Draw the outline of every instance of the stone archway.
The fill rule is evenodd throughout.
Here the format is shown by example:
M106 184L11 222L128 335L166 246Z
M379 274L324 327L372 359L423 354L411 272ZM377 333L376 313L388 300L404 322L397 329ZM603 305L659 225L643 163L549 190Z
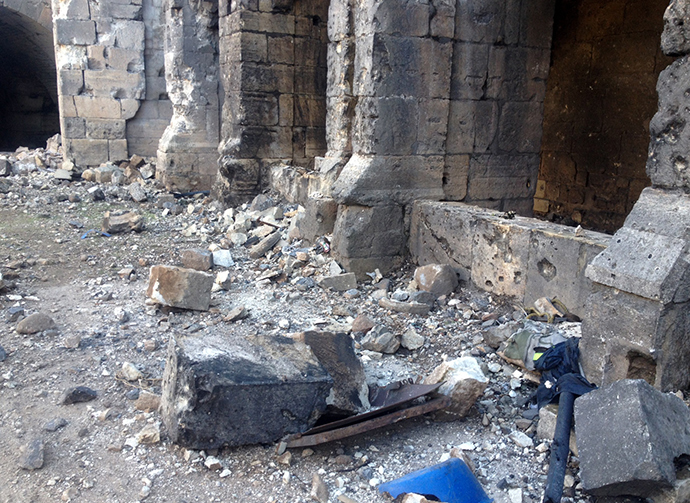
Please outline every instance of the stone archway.
M0 150L13 150L20 146L24 146L32 148L45 146L45 140L60 131L59 120L57 78L53 43L52 24L50 20L50 9L46 3L28 12L20 12L4 6L0 2L0 33L4 34L0 40Z

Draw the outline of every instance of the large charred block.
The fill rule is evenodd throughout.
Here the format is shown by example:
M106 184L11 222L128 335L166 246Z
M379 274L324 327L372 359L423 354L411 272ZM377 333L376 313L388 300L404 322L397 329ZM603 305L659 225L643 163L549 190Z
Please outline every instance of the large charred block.
M164 376L161 408L163 419L173 441L187 448L202 449L273 442L288 434L301 433L311 428L326 408L326 400L331 390L333 380L305 344L283 337L256 337L250 340L209 335L173 337L170 342Z

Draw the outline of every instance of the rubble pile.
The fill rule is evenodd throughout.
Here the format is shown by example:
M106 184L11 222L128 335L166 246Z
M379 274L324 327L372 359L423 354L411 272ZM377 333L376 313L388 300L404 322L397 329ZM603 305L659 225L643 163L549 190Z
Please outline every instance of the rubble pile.
M540 501L546 479L554 415L529 403L538 381L530 370L502 358L514 335L527 331L540 337L577 337L580 323L552 324L528 318L524 308L458 284L452 269L438 264L418 268L408 265L385 277L375 269L364 282L329 257L329 235L305 241L299 227L305 210L264 193L241 207L224 209L204 193L170 194L155 180L155 167L142 158L66 178L57 156L39 166L28 152L5 156L10 167L0 179L0 351L0 400L7 405L0 414L0 428L12 432L0 471L10 470L9 488L27 483L22 474L31 469L50 495L104 499L194 500L200 493L227 500L260 501L388 501L375 490L379 484L448 459L463 456L490 497L499 503ZM370 411L368 391L409 380L442 384L436 394L452 399L447 410L334 442L275 454L280 435L306 431L327 411L350 414ZM579 477L579 458L571 455L563 493L568 501L588 501ZM77 464L100 476L68 476ZM28 454L21 459L9 454L15 447ZM119 479L137 481L123 489ZM114 227L114 216L126 223Z

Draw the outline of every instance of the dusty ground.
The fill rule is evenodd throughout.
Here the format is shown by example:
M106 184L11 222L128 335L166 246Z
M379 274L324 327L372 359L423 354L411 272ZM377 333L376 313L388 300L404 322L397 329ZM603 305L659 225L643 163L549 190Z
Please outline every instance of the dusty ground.
M171 311L147 304L145 295L149 264L179 264L181 250L222 242L223 237L222 210L204 198L178 200L185 212L172 217L154 203L159 193L153 183L146 184L150 202L134 203L123 187L103 186L107 200L93 203L86 194L90 183L54 181L50 172L41 170L5 178L10 184L7 194L0 194L0 270L11 287L0 292L0 344L8 354L0 368L0 502L88 501L93 502L209 502L213 501L272 502L309 502L313 476L318 473L328 486L332 503L344 495L360 503L390 501L376 492L376 484L437 463L456 446L464 450L474 462L478 479L495 501L540 501L548 462L547 446L535 436L536 424L525 424L519 402L536 388L525 380L511 379L516 368L503 363L482 341L482 326L490 315L503 321L512 317L516 308L463 286L425 317L385 312L371 299L372 285L359 284L359 298L314 287L301 292L290 283L256 283L256 278L278 265L278 258L250 261L244 247L231 248L237 266L230 268L235 279L230 290L215 293L211 313ZM442 359L471 354L480 357L491 380L486 392L468 418L452 422L437 422L427 416L308 451L296 450L289 465L278 462L274 445L228 448L210 453L187 451L169 442L163 426L159 443L137 445L131 440L148 424L158 424L160 415L135 410L132 389L159 393L168 338L175 332L218 331L237 338L252 333L296 333L323 322L349 323L361 312L401 333L411 326L427 338L425 347L415 352L404 350L380 358L363 357L369 381L383 384L397 379L427 375ZM105 211L136 207L147 220L144 232L106 237L93 233L82 239L88 229L99 229ZM10 307L23 306L26 315L41 311L56 321L57 330L22 336L15 331L16 321L7 321ZM22 448L38 437L45 445L44 466L34 471L21 469ZM88 403L57 405L63 390L80 384L98 390L98 399ZM124 362L132 362L146 378L130 384L117 376ZM389 276L393 290L407 287L414 268L407 267ZM250 318L234 323L223 321L224 314L241 304L250 310ZM519 428L534 438L534 446L521 448L507 436ZM311 253L316 275L328 268L330 256ZM222 468L210 471L203 463L208 454L221 459ZM53 432L44 429L48 421L63 418L67 424ZM118 271L131 266L137 272L130 278L120 278ZM581 492L570 487L565 494L584 501ZM80 202L69 202L69 196L79 195Z

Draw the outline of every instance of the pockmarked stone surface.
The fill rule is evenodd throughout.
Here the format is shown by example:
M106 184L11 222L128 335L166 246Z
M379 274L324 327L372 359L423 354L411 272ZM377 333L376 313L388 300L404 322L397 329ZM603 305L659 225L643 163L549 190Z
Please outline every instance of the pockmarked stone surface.
M690 410L681 399L672 394L660 392L642 380L620 380L607 387L596 390L576 399L574 414L582 482L585 490L596 496L610 496L629 495L641 497L651 497L659 490L672 487L676 479L674 461L678 456L690 454Z
M175 336L170 341L162 385L161 414L172 441L185 447L199 449L273 442L288 434L303 432L312 427L324 410L334 382L306 344L285 337L255 337L250 340L212 335L187 336Z
M214 281L214 275L199 271L172 266L159 265L151 267L147 296L161 304L180 308L205 311L209 309L211 297L211 291Z

